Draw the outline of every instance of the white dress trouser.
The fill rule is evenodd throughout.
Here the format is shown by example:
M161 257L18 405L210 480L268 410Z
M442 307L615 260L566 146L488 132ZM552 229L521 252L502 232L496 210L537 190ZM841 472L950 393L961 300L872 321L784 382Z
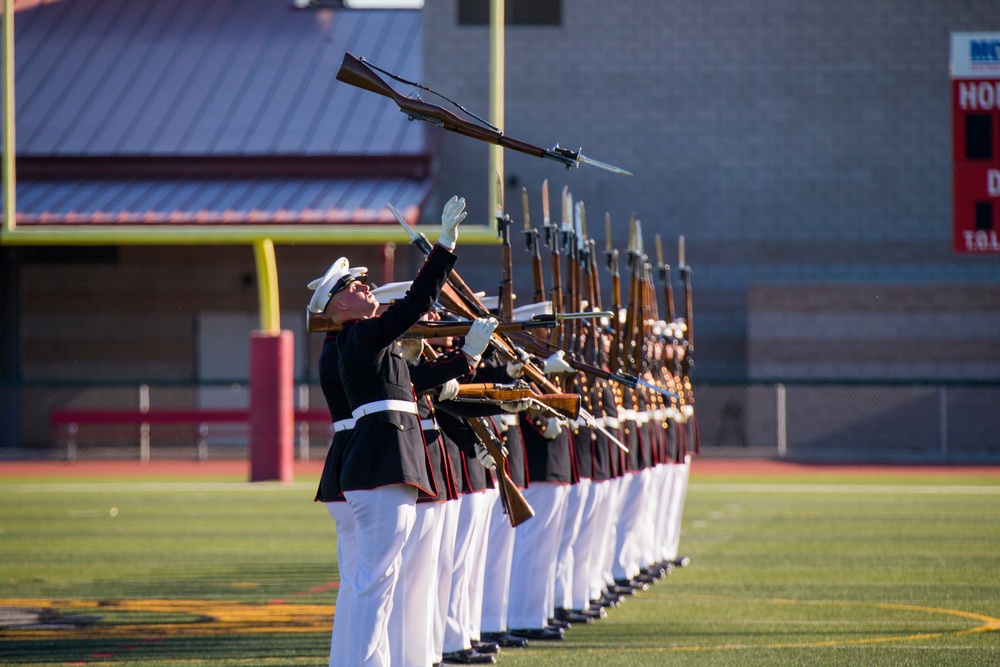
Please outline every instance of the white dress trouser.
M395 484L370 490L350 491L344 493L354 512L356 528L357 555L352 597L350 605L349 635L344 654L344 664L353 666L389 667L390 663L388 624L392 608L394 591L399 576L403 549L415 522L417 489L409 485Z
M511 579L511 565L514 547L515 529L511 526L509 517L504 513L498 492L494 492L495 498L490 509L491 513L483 588L481 631L498 633L507 631L507 620Z
M481 491L462 495L459 501L459 514L451 576L451 592L449 601L443 648L445 654L471 648L473 623L478 624L478 618L481 611L481 602L474 621L472 614L473 601L469 597L473 586L481 586L483 562L479 557L487 531L483 510L486 498Z
M614 584L614 576L613 571L617 550L618 536L620 532L620 525L625 498L632 480L632 473L627 473L612 480L612 487L609 493L609 522L602 567L604 586L609 587Z
M639 523L636 527L637 532L636 541L638 552L636 566L639 570L656 562L655 541L655 517L660 508L657 506L658 488L657 467L643 469L639 474L643 481L642 489L642 496L639 502Z
M670 524L670 537L667 552L668 558L672 560L678 558L682 515L686 497L691 464L691 456L687 455L683 464L676 465L675 475L672 486L671 493Z
M655 544L656 562L662 562L668 559L668 535L671 509L672 483L675 476L676 463L668 462L658 465L654 470L656 479L655 522Z
M441 508L441 548L437 565L438 569L437 586L433 624L433 659L430 664L441 662L443 655L449 604L451 598L452 572L454 561L454 550L452 546L456 542L460 509L460 499L453 499L445 502Z
M598 557L605 531L602 516L609 488L608 481L598 481L586 480L589 486L581 517L577 539L573 547L574 561L570 591L570 609L585 610L589 608L590 600L600 597L600 587L596 592L592 590L592 583L595 578L595 572L599 572L597 565L599 561Z
M625 477L631 477L622 507L617 527L616 554L612 569L614 580L630 579L639 574L644 548L644 542L646 538L648 512L646 507L648 482L650 478L646 470L628 473Z
M589 576L587 586L588 600L598 600L609 583L611 559L614 552L617 499L619 486L617 478L592 483L591 493L594 501L593 523L595 527L594 545L590 560Z
M426 667L434 662L432 644L434 609L436 605L437 562L441 548L441 524L438 520L440 503L428 502L416 504L416 519L409 538L404 545L399 580L395 589L388 627L392 667Z
M325 503L329 512L336 523L337 541L337 558L339 577L339 586L336 602L329 663L329 667L346 667L343 662L343 654L348 638L348 628L350 615L350 601L353 594L353 582L356 566L356 543L355 524L353 510L346 501Z
M558 553L554 583L554 608L573 609L572 590L574 574L577 566L576 559L577 543L581 526L581 522L586 504L591 482L589 478L584 478L569 486L564 524Z
M510 594L508 617L508 629L533 629L544 628L554 611L554 586L556 562L565 514L569 485L549 482L532 482L522 494L535 511L535 516L521 524L515 530L515 540L512 567L513 579Z
M470 574L466 595L468 599L468 610L465 622L465 632L471 639L480 639L482 628L482 614L485 576L489 546L490 523L492 515L491 509L499 497L499 492L494 489L487 489L482 492L471 494L468 498L473 501L471 509L474 524L472 529L473 535L469 550Z

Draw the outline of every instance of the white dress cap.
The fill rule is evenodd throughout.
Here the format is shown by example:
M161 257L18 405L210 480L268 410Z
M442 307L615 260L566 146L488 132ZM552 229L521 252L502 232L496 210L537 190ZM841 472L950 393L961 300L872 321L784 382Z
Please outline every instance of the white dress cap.
M518 307L513 310L513 315L516 320L529 319L539 315L552 315L552 305L551 301L542 301Z
M376 297L380 304L389 304L396 300L402 299L412 284L412 280L406 281L387 283L379 286L372 290L372 294Z
M346 257L341 257L332 264L323 276L310 282L307 287L315 291L309 303L310 312L320 313L324 311L333 295L357 279L367 280L367 267L350 268L349 263Z

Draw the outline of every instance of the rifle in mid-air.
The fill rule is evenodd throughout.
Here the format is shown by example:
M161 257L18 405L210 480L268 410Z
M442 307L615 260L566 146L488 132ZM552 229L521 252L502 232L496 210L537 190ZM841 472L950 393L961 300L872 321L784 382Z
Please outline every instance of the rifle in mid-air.
M552 148L547 149L506 136L503 132L451 100L423 85L407 80L376 66L363 58L359 58L347 51L335 78L345 83L389 98L412 120L421 120L451 132L527 154L560 162L568 169L587 164L618 174L633 175L628 171L588 157L581 152L562 148L557 144ZM431 93L447 101L476 122L464 119L442 107L430 104L420 99L406 96L396 91L379 76L376 71L386 75L395 80Z

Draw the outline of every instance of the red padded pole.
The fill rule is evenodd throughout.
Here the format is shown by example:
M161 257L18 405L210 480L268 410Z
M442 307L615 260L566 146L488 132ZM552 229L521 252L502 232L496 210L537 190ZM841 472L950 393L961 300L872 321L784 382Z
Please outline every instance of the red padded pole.
M294 357L293 335L291 331L284 330L275 335L261 331L251 332L250 359L250 481L274 481L293 482L294 454Z

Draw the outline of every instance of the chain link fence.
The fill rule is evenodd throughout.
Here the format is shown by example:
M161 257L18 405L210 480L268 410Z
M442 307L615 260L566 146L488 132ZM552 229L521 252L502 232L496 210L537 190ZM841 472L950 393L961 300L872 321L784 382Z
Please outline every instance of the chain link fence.
M812 383L699 383L694 387L702 456L712 457L777 457L800 461L825 462L1000 464L1000 383ZM81 386L24 386L21 400L33 409L24 413L23 439L37 455L55 458L198 459L246 458L249 436L245 417L249 394L246 382L184 384L133 384ZM318 384L297 384L295 450L299 460L324 458L333 434L321 389Z

